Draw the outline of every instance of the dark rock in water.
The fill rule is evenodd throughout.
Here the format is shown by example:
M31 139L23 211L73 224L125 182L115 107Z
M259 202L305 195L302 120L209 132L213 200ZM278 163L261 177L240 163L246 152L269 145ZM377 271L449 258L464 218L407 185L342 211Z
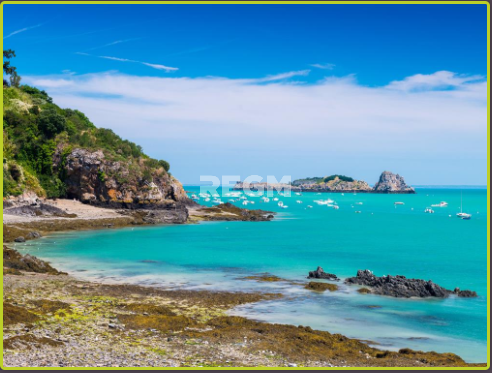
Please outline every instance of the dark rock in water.
M309 278L313 278L330 280L339 281L339 278L334 274L326 273L322 268L318 266L316 271L310 271L308 277Z
M459 297L470 298L476 297L478 296L476 292L474 291L469 290L465 290L461 291L460 288L455 288L453 292L453 293Z
M26 239L22 236L16 238L15 237L14 242L22 243L26 241Z
M427 281L419 279L408 279L404 276L391 276L391 275L379 277L375 276L370 270L359 270L356 277L352 277L345 280L346 284L354 284L366 286L371 288L373 294L377 294L403 298L416 297L433 297L444 298L453 293L462 297L475 297L477 293L467 290L462 291L458 288L453 292L434 283L431 280Z

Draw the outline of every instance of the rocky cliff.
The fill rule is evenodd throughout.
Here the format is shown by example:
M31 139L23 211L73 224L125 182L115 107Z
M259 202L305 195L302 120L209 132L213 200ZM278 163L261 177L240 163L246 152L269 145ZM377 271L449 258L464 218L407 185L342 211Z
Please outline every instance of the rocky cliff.
M174 209L179 206L194 204L187 196L180 182L169 173L170 165L167 161L154 159L145 154L140 146L128 140L123 139L109 129L97 128L81 111L59 108L46 92L26 85L16 87L3 87L3 106L3 192L4 202L17 205L28 204L38 204L41 198L74 198L83 202L106 207L155 210Z
M130 208L163 209L172 208L182 204L186 205L192 202L187 196L180 182L162 168L149 169L145 167L146 159L136 159L125 162L107 160L102 150L92 151L80 148L74 149L62 160L63 148L59 148L55 154L53 168L65 175L64 181L67 186L67 198L76 198L85 203L118 208Z
M401 176L388 171L384 171L380 176L379 180L374 187L374 192L387 193L415 193L415 189L406 184L404 178Z

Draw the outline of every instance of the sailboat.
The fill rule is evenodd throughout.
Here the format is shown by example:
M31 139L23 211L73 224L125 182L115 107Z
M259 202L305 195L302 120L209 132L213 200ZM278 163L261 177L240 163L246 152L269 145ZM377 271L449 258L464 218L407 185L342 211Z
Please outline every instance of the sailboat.
M471 219L471 214L464 213L463 210L463 205L462 190L461 192L461 202L460 213L457 213L457 217L458 217L464 220L468 220Z

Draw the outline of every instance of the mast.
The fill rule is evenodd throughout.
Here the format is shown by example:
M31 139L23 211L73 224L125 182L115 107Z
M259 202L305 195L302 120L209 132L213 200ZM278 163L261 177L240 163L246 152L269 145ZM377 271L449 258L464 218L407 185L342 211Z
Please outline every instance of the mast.
M463 202L462 204L463 201L462 196L462 189L461 191L461 214L463 212L462 209Z

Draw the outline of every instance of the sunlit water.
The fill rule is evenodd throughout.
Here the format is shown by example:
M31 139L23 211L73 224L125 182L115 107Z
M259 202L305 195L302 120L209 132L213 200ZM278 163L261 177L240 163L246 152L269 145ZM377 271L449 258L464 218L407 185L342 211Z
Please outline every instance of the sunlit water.
M306 193L301 196L279 197L289 207L283 210L271 199L267 204L258 197L247 197L256 204L245 206L279 212L272 222L212 222L190 225L142 227L57 234L16 247L21 250L48 260L56 267L79 277L111 282L129 282L155 286L246 291L278 291L286 295L283 299L237 307L232 313L266 321L302 325L374 342L384 349L410 348L456 353L470 362L484 362L486 358L487 276L487 201L485 189L463 189L464 211L473 214L471 221L458 219L455 215L460 209L460 189L426 189L418 189L417 195L337 194L322 194ZM267 272L290 280L305 281L308 271L316 269L318 265L342 278L354 276L358 269L371 269L376 275L397 274L430 280L449 289L458 288L476 290L480 297L473 299L450 297L446 299L397 299L373 295L361 295L352 287L341 284L338 292L313 293L299 286L285 283L261 283L240 278L250 275ZM435 214L424 213L425 207L447 200L449 207L434 207ZM340 208L317 205L314 200L334 199ZM199 187L185 187L188 191L199 194ZM234 197L221 197L224 202ZM396 201L405 203L395 206Z

